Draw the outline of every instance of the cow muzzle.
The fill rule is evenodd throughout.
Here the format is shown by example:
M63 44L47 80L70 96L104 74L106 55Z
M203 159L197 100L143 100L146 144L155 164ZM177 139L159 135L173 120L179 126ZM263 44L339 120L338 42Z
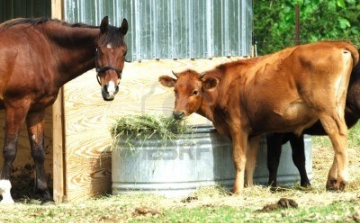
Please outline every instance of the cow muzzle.
M179 120L183 119L185 116L185 112L183 111L173 111L173 115L174 119Z

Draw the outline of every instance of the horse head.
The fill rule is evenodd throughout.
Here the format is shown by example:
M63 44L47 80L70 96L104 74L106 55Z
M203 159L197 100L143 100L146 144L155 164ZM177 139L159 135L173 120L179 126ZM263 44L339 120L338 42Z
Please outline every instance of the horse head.
M97 80L101 86L103 99L108 101L113 100L115 96L119 89L119 85L121 80L123 68L124 68L125 56L127 52L127 47L125 43L124 38L128 30L128 22L124 18L120 27L116 27L109 25L108 17L107 16L103 18L100 27L100 32L97 44L96 52L95 57L95 66L97 74Z

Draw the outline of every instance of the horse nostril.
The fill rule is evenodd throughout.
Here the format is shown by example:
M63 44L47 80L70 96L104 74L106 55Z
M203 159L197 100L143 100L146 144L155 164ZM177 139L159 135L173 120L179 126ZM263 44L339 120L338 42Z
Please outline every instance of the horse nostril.
M178 120L183 119L185 115L185 112L181 111L173 111L173 117Z

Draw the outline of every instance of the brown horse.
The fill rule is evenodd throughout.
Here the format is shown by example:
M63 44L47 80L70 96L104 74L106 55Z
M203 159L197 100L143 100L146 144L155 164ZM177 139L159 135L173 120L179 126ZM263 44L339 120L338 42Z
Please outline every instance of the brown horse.
M44 140L45 108L53 104L56 99L61 86L92 68L96 68L97 73L96 77L101 86L103 99L107 101L113 99L118 90L127 50L124 37L128 29L127 19L123 19L121 27L109 26L108 17L103 17L100 27L81 24L69 24L63 21L42 18L36 19L28 19L24 18L11 20L0 25L0 108L5 110L6 119L4 135L5 140L3 149L4 161L0 181L0 192L3 198L1 203L14 203L10 193L11 184L9 180L12 164L15 159L20 128L26 121L31 148L31 154L35 162L36 174L35 192L39 194L44 201L54 201L49 192L45 177L44 164L45 155L44 148Z

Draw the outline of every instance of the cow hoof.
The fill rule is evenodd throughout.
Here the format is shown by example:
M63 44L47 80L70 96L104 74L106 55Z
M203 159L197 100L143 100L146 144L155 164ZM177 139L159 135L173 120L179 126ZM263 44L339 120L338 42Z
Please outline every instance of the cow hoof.
M326 186L327 191L328 190L335 191L342 191L344 190L347 183L344 181L339 181L335 179L330 179L332 180L329 180Z

